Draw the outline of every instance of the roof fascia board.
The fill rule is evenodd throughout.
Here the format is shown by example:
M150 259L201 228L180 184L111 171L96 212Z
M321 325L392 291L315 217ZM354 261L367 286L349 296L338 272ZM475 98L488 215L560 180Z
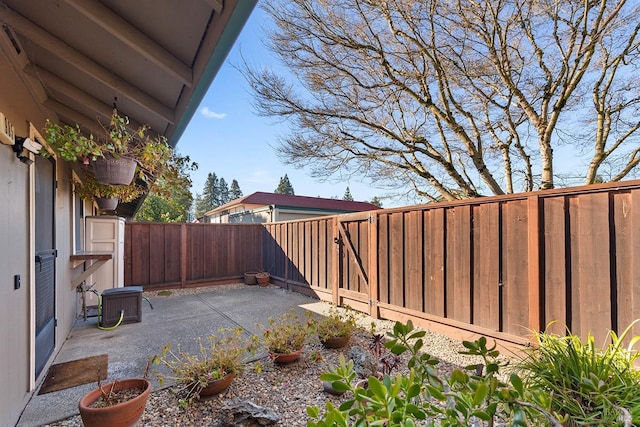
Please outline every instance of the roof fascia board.
M222 65L255 6L258 0L239 0L235 5L233 10L213 52L209 59L201 76L197 84L194 88L184 110L169 139L169 144L174 148L176 145L196 111Z

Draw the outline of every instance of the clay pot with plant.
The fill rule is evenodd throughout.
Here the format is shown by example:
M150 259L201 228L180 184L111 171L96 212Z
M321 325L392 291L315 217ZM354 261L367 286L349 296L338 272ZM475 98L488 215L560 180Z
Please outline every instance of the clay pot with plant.
M357 327L357 321L362 315L349 307L341 308L333 306L327 312L325 317L313 321L311 327L324 347L327 348L341 348L347 345L353 332Z
M269 285L270 281L270 273L266 272L260 272L255 274L255 278L257 282L257 284L263 287L265 287Z
M269 317L267 326L259 324L258 327L263 330L262 339L262 343L266 348L269 354L270 359L279 364L288 364L297 360L300 356L303 350L305 342L310 332L309 328L311 324L310 320L304 323L302 322L296 309L292 309L277 317Z
M179 345L174 352L169 344L165 345L161 353L153 358L153 362L169 369L171 374L156 372L161 385L166 380L174 380L177 385L177 392L181 397L178 405L183 408L187 406L195 399L211 396L222 392L228 388L235 377L242 373L248 360L255 350L257 339L244 337L242 328L231 329L221 328L213 335L197 339L198 353L193 354L183 351Z
M125 427L136 425L143 415L151 390L151 384L147 377L148 363L143 378L133 378L114 381L104 385L98 380L98 387L85 395L79 402L78 406L84 427L120 426Z

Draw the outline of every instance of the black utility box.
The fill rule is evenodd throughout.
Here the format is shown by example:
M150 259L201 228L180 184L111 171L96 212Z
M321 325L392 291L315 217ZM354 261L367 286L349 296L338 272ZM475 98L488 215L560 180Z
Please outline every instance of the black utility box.
M115 288L104 290L101 296L101 327L110 327L116 325L120 318L122 309L124 313L122 323L137 322L142 322L142 312L141 305L143 288L140 286L129 286L127 287Z

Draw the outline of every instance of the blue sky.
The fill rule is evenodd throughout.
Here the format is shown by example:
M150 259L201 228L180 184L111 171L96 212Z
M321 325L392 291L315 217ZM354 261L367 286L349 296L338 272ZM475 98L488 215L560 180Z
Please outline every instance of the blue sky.
M241 54L252 64L258 66L276 64L275 60L262 44L264 33L262 26L269 19L260 8L256 7L237 40L225 63L218 73L201 104L178 143L177 148L181 154L188 155L199 164L199 169L192 174L193 183L192 192L201 194L207 175L211 172L224 179L230 184L236 178L245 196L257 191L273 192L277 186L281 177L287 174L297 195L342 198L348 185L355 200L369 202L374 196L383 197L385 190L372 189L370 185L354 180L338 182L333 181L321 182L311 177L308 171L285 165L280 161L272 147L276 145L278 136L285 133L287 124L277 123L272 119L258 116L251 105L252 97L245 79L233 65L239 65L242 61ZM391 201L383 200L383 207L393 207Z

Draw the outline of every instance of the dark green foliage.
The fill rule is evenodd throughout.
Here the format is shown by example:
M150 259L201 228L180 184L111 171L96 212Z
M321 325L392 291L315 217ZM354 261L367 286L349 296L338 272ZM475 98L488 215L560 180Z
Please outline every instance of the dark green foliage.
M342 199L348 201L353 201L354 199L352 195L348 186L347 186L344 194Z
M285 176L280 178L280 181L278 186L274 191L274 193L281 194L286 194L295 195L295 193L293 187L290 182L288 177L286 173Z
M535 334L538 346L530 350L528 357L517 366L523 373L526 387L542 390L553 397L552 408L555 412L567 416L569 420L569 425L612 426L620 426L627 425L624 420L631 418L634 425L640 425L640 373L632 367L639 354L630 350L640 337L631 338L629 348L622 347L622 342L629 333L636 321L625 330L620 337L611 331L611 343L605 348L600 348L595 345L593 337L589 335L584 343L576 335L561 336L543 333Z
M195 196L195 214L196 218L200 218L207 212L217 207L227 203L242 196L242 192L236 179L234 179L231 185L231 189L223 177L218 178L215 173L209 173L202 193Z
M243 196L243 193L236 179L233 179L230 187L229 194L230 201L233 200L237 199Z
M382 208L382 201L376 196L368 203L370 203L381 208Z
M489 347L486 338L463 342L465 349L459 353L481 357L484 363L454 370L448 377L440 377L434 367L440 362L422 351L424 331L415 331L410 320L407 324L397 323L384 346L394 354L411 353L408 376L369 377L367 389L354 383L353 363L341 357L339 366L320 376L323 381L331 381L334 388L351 392L352 397L337 408L328 402L323 414L317 407L307 408L310 427L339 426L412 426L417 424L431 426L474 426L484 422L491 426L498 420L512 426L621 426L628 427L640 425L640 373L632 367L639 354L631 349L640 337L631 338L626 349L621 346L636 320L619 337L611 331L611 344L604 349L596 348L592 336L584 343L576 336L562 337L537 333L538 344L507 378L500 372L506 365L498 362L500 353L494 345Z

